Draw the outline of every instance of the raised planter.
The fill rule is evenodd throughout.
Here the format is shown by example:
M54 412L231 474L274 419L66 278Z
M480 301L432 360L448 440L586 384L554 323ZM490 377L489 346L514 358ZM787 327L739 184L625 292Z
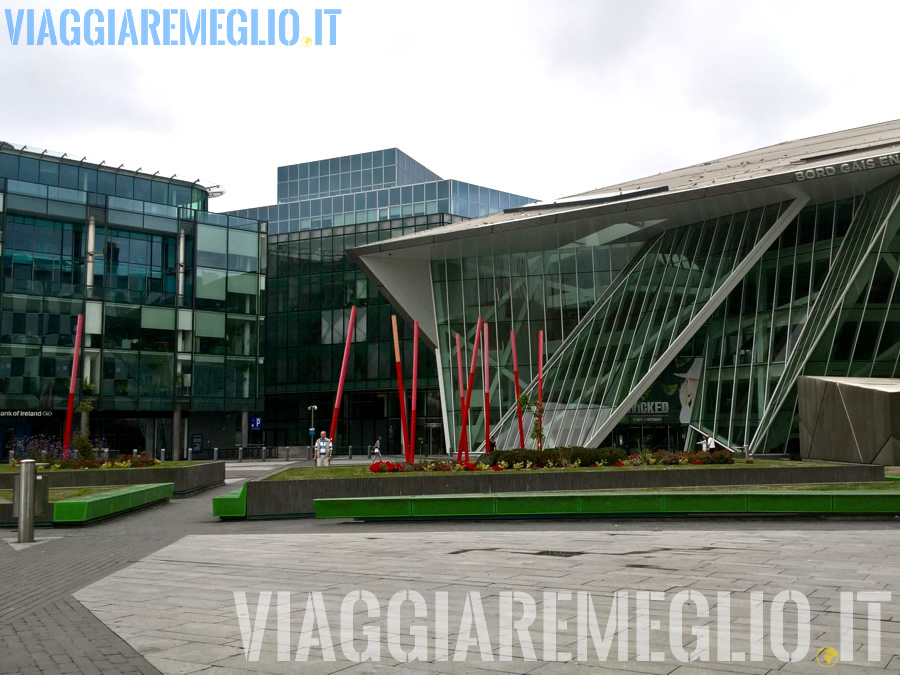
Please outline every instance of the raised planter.
M173 483L163 483L161 484L136 485L57 502L53 504L53 523L61 525L83 525L120 514L155 503L168 500L173 494Z
M165 462L155 467L128 469L101 469L41 471L39 475L47 482L49 488L125 485L137 485L161 483L173 483L175 497L183 497L202 490L223 484L225 479L225 462L199 463L195 465L167 466ZM13 489L17 477L17 473L1 473L0 478L0 489Z
M37 480L35 487L35 525L44 526L48 526L52 524L52 508L49 502L49 485L43 480ZM0 502L0 527L13 527L17 526L17 516L12 502Z
M805 483L816 484L884 481L884 467L872 465L835 464L826 466L787 466L783 469L746 467L665 469L632 469L601 471L584 470L532 473L483 472L467 474L418 473L414 475L338 479L264 480L249 481L246 485L246 518L309 516L314 514L313 500L364 497L395 497L410 496L514 493L652 488L734 486L750 486Z

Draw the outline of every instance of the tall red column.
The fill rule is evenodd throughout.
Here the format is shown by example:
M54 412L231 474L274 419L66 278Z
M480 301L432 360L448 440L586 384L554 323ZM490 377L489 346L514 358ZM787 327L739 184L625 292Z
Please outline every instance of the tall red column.
M336 431L343 388L345 382L351 347L354 332L355 320L357 308L354 305L351 310L344 351L339 381L330 429L329 438L334 442Z
M468 378L468 382L461 423L460 449L459 461L468 461L469 455L467 440L467 434L468 414L474 382L475 369L477 364L478 349L483 321L481 317L479 317L476 328L471 365ZM464 458L462 454L464 446L465 447Z
M392 315L392 326L394 345L395 362L397 375L401 422L401 429L404 453L404 456L408 457L409 450L408 425L406 411L405 392L403 382L398 330L396 315Z
M489 335L488 324L484 323L483 329L484 333L483 342L483 370L484 392L484 411L485 433L485 452L489 453L491 450L490 409L490 380L489 357Z
M462 415L465 404L465 393L466 395L464 376L464 371L462 357L460 335L456 332L456 348L458 371L460 398L460 418L462 421ZM458 447L457 458L457 462L461 461L463 449L463 445L466 441L465 426L462 426L462 432Z
M72 418L73 418L75 392L78 379L78 371L82 341L84 314L78 314L77 318L75 344L70 381L63 445L63 459L68 459L70 450Z
M542 396L543 376L543 339L544 337L543 330L539 330L538 335L538 391L537 408L540 413L539 417L540 421L540 432L537 442L537 450L542 451L542 444L543 426L543 400Z
M525 441L523 417L522 407L519 403L519 399L521 395L515 335L515 331L511 331L511 342L516 401L518 421L520 445L520 449L525 449Z
M410 428L408 436L410 440L409 445L409 454L406 461L412 464L415 460L416 444L417 393L418 352L419 334L419 321L414 321L413 356L412 391L410 423Z

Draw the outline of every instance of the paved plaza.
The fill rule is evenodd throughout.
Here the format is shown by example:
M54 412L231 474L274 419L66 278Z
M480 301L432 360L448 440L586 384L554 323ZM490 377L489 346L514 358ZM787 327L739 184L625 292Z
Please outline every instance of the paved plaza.
M86 528L37 530L41 543L17 550L0 541L0 673L308 673L448 672L566 673L633 672L658 673L818 673L817 652L827 646L840 655L833 672L900 672L900 520L625 520L374 523L304 520L220 522L211 516L210 499L234 485L175 501ZM880 604L880 653L870 662L872 638L865 593L892 592L893 596ZM841 621L841 591L855 594L851 636ZM803 660L789 663L778 656L793 651L802 639L809 639ZM794 595L777 607L788 591L799 592L809 610L807 623ZM691 653L702 654L707 643L709 661L686 662ZM255 473L247 466L233 466L228 475ZM355 662L367 650L380 660ZM404 662L417 648L424 660ZM0 539L14 537L13 530L0 530ZM597 653L609 637L604 661ZM610 617L622 619L610 631Z

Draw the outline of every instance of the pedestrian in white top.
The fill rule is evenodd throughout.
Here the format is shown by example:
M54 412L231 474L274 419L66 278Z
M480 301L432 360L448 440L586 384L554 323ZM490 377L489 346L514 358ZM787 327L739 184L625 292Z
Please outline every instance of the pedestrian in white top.
M323 430L314 445L314 449L316 460L316 467L322 467L329 466L333 449L333 445L331 439L327 438L326 432Z
M707 451L711 453L715 451L716 445L715 441L712 436L707 435L706 440L706 447Z
M372 456L375 461L381 461L380 444L380 436L376 436L375 442L372 447Z

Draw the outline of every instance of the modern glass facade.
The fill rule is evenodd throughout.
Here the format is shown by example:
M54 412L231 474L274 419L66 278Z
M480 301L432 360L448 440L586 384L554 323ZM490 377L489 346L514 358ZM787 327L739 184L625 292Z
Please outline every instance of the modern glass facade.
M22 436L42 432L61 435L74 350L77 314L85 315L77 403L90 402L89 424L92 437L103 437L117 450L179 450L187 444L239 444L250 413L262 410L263 358L258 342L264 338L264 300L265 246L264 223L205 212L208 196L206 188L132 172L122 172L5 144L0 147L0 230L2 237L2 288L0 294L0 409L7 411L42 411L42 418L1 418L4 446Z
M401 435L393 353L390 305L345 253L351 248L435 228L530 202L525 197L454 180L444 180L396 148L280 167L278 171L278 204L233 212L238 216L268 221L268 233L265 438L271 445L306 445L312 419L309 406L317 406L315 425L328 428L338 382L351 305L358 306L352 354L335 442L343 453L352 445L359 452L381 435L383 449L399 453ZM421 342L419 355L418 442L419 449L437 452L445 450L439 376L434 352ZM401 321L400 331L403 366L408 392L412 367L412 326Z
M511 332L515 332L521 382L528 383L537 376L538 332L543 329L548 353L555 353L590 310L614 278L642 246L642 242L625 240L611 244L595 244L590 238L543 251L535 244L533 249L472 257L444 256L430 262L444 382L448 384L445 388L444 405L449 419L453 420L453 439L457 438L461 418L455 346L456 333L461 336L464 363L469 364L478 317L489 323L489 363L496 376L492 380L490 417L495 421L515 403ZM469 438L484 439L484 387L478 380L470 403Z
M808 205L793 217L747 272L737 266L786 209L786 202L668 231L648 242L548 363L543 390L548 444L559 445L615 444L633 436L628 430L654 409L641 409L640 401L657 402L646 393L659 390L652 369L679 336L686 343L662 365L678 360L681 379L678 394L696 378L696 388L688 397L681 421L689 432L678 436L679 444L690 444L695 432L709 433L731 449L747 446L754 452L799 452L796 388L797 375L815 375L894 378L900 374L900 298L896 294L900 215L894 213L900 195L900 178L857 197ZM687 335L692 320L705 303L715 302L715 290L734 272L741 276L738 284L717 302L713 315ZM518 444L516 416L510 410L496 432L502 445ZM672 381L672 372L660 377Z
M692 448L702 432L731 449L749 448L750 452L799 454L799 412L795 385L799 376L900 378L900 212L900 152L900 128L893 122L869 128L798 141L722 160L472 223L462 237L459 226L377 246L363 245L351 254L389 294L411 281L393 269L404 261L428 260L430 270L413 278L431 283L446 416L454 449L460 426L456 334L463 339L463 367L467 372L478 317L489 323L490 428L499 448L519 446L510 333L514 329L523 392L536 401L537 330L544 330L546 348L543 394L545 446L608 445L677 449ZM467 434L480 445L485 437L484 376L479 356ZM430 320L428 309L412 301L406 309L418 320ZM530 435L533 417L525 413L526 446L537 445Z

